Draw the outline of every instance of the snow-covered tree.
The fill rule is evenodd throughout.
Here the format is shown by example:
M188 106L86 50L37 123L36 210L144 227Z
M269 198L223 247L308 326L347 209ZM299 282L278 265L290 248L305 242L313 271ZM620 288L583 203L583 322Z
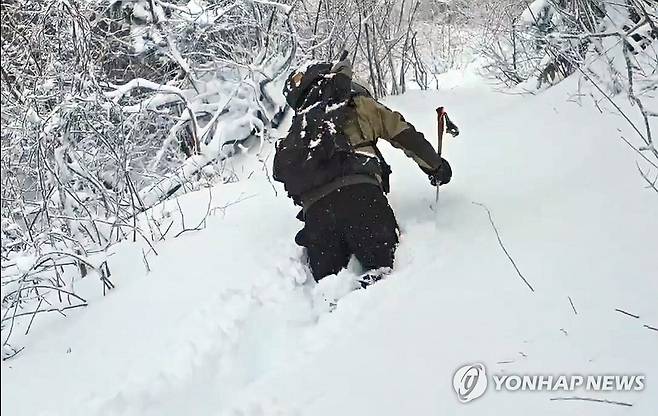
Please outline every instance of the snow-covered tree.
M279 122L284 106L279 89L297 49L290 6L270 1L161 1L157 0L93 1L58 1L14 0L2 4L2 218L3 316L21 316L25 307L56 310L65 291L67 302L73 298L73 281L92 273L100 277L104 290L112 288L103 254L112 243L127 238L147 238L137 226L136 215L195 181L205 166L219 174L237 145L259 144L268 139L268 130ZM11 326L3 322L3 345L8 343ZM64 307L86 304L81 298Z

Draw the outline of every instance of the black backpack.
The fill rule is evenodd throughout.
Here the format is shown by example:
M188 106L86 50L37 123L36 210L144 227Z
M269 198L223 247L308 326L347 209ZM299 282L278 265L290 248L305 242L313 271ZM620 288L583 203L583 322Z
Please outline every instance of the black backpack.
M341 73L334 73L330 71L331 66L326 64L316 64L306 69L302 83L303 91L294 91L299 101L288 135L278 143L274 160L273 173L274 179L283 183L286 190L295 202L299 202L299 197L310 190L326 184L339 177L350 173L351 161L355 153L352 145L344 130L347 121L357 116L352 99L352 82L350 77Z

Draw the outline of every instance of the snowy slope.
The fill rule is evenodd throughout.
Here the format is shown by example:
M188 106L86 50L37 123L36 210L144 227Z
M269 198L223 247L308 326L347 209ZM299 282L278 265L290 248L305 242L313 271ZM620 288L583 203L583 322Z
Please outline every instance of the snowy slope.
M2 413L8 415L439 415L443 414L652 415L658 407L658 333L642 326L658 326L656 263L658 226L656 194L645 189L635 167L635 156L617 136L628 130L618 116L601 114L587 103L569 102L570 80L538 96L521 96L495 93L474 76L454 74L441 92L412 92L386 101L431 138L436 133L434 106L445 105L463 132L458 139L447 139L443 149L455 172L452 183L442 189L439 212L429 209L435 194L422 173L400 152L382 145L393 170L391 201L403 232L393 275L373 287L345 295L330 314L321 298L353 274L348 270L318 286L310 282L292 238L301 225L280 186L269 184L257 154L244 154L245 166L237 169L242 182L214 186L207 228L158 242L147 273L138 243L118 245L110 263L116 289L65 319L53 316L36 321L21 357L2 364ZM461 364L484 361L491 373L554 374L646 374L645 392L586 394L590 396L633 403L632 407L590 402L550 401L552 397L574 394L527 392L489 392L475 402L460 404L452 389L452 374ZM179 198L188 228L205 214L210 194L206 189ZM472 203L486 204L511 255L536 292L530 292L500 248L484 207ZM155 213L177 219L176 204L170 200ZM638 320L615 311L616 307L641 316Z

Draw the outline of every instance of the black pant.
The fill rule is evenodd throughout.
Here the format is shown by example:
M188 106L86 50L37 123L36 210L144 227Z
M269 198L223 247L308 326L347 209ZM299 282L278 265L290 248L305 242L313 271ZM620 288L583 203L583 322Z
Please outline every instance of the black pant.
M354 254L365 270L369 270L393 266L394 254L398 241L396 220L393 212L380 188L372 184L357 184L344 187L331 193L313 204L305 213L305 227L297 234L296 241L299 245L306 247L310 265L314 277L317 281L328 275L337 273L348 264L351 255Z

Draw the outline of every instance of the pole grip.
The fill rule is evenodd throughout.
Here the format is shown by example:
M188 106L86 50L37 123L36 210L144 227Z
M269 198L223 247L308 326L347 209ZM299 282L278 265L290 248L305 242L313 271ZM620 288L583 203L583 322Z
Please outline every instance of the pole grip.
M445 113L444 108L445 107L441 106L436 108L437 116L437 152L440 157L442 153L443 133L445 129L444 122Z

